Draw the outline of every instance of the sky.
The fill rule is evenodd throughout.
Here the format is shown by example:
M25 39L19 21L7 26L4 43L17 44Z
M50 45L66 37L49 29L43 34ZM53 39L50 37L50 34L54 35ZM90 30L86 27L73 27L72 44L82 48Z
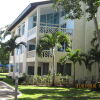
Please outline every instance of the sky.
M46 0L1 0L0 3L0 28L6 26L4 25L8 25L12 23L15 19L16 17L17 19L17 17L29 4L29 3L41 1L48 1Z

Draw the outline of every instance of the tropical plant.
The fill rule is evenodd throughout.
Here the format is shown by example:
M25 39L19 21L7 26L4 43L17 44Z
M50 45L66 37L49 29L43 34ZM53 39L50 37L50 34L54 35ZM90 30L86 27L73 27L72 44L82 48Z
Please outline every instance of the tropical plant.
M83 16L82 15L86 13L87 14L88 14L87 18L88 20L92 20L93 18L95 27L96 32L95 32L97 36L99 43L99 47L100 45L100 33L97 20L97 15L98 9L100 6L100 0L52 0L54 3L55 8L60 9L58 8L62 8L65 12L66 14L66 18L73 19L79 19ZM84 8L84 10L82 6L86 6Z
M55 77L54 79L55 73L55 69L54 71L55 65L54 67L55 59L55 55L54 50L56 47L61 48L63 43L67 44L66 45L66 48L70 47L71 45L70 37L68 35L61 32L55 32L57 33L52 33L43 35L40 39L39 42L38 46L37 47L37 52L39 56L43 56L42 55L43 50L51 49L52 51L52 59L53 63L52 67L53 71L53 76L52 80L53 78L52 82L52 86L54 86L54 81Z
M4 35L4 39L7 35L12 35L10 39L7 41L3 43L1 42L0 44L2 45L0 46L4 48L4 51L7 51L11 53L13 57L13 59L14 63L13 61L14 65L15 65L15 58L14 51L15 49L20 47L20 45L24 45L26 48L26 43L22 42L18 43L16 43L16 40L21 36L15 36L15 34L11 34L11 32L6 31ZM17 100L17 95L18 81L18 77L16 77L15 76L15 67L13 67L13 77L15 77L15 86L15 100Z
M99 70L100 58L100 54L99 45L97 41L97 37L96 36L92 39L91 43L92 47L90 50L90 53L93 58L93 59L96 65L97 62L98 66L98 70Z
M77 62L81 65L82 63L81 51L78 49L74 50L70 50L67 54L67 55L60 59L60 61L63 65L64 64L69 60L73 62L74 73L73 84L75 87L75 78L76 80L75 74L75 70L76 66L75 66Z

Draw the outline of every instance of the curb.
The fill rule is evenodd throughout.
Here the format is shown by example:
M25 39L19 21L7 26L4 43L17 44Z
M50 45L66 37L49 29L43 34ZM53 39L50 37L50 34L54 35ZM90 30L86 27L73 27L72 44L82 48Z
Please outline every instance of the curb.
M15 90L15 88L7 83L2 81L0 81L0 82L4 84L13 90ZM18 89L18 97L22 95L22 94ZM13 98L9 98L9 100L12 99L14 99L14 96Z

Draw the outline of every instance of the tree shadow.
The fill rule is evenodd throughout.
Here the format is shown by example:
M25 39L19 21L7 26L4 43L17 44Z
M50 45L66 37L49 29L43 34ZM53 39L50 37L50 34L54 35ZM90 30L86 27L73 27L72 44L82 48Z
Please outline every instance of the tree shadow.
M93 92L91 90L83 89L69 88L68 91L66 87L66 90L64 87L64 90L56 87L53 89L52 88L46 89L22 89L21 92L28 95L33 95L33 96L37 94L42 94L44 95L37 97L39 98L33 99L30 98L26 99L27 98L23 99L24 98L18 100L41 100L45 99L56 100L100 100L100 97L96 97L95 94L95 93L91 96L90 94L88 97L88 93L89 93Z

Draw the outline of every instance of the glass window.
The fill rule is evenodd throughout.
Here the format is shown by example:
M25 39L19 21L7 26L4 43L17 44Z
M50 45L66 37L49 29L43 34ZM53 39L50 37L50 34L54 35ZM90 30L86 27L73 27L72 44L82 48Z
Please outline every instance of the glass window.
M25 22L22 26L22 35L26 34L25 33Z
M43 63L43 75L47 75L49 71L49 63Z
M41 15L40 18L40 22L42 23L46 23L46 15Z
M63 75L67 75L71 76L71 63L67 63L64 65L59 64L61 63L57 63L57 73L59 73Z
M34 75L34 67L32 66L28 66L28 74L30 75Z
M38 75L41 75L41 67L39 65L38 70Z
M20 37L21 33L21 27L19 27L18 30L18 34Z
M62 11L61 13L61 17L65 16L66 15L65 11Z
M66 28L70 29L74 29L74 20L67 20L67 24Z
M59 13L54 13L54 24L59 24Z
M66 28L66 24L65 22L62 26L61 24L61 28Z
M35 50L35 45L29 45L29 51L34 50Z
M19 70L19 65L20 64L16 63L16 70L14 71L18 72Z
M33 27L37 26L36 25L37 16L33 16Z
M54 20L53 13L49 14L47 14L47 23L50 24L54 24ZM48 24L48 26L49 26L49 25Z

